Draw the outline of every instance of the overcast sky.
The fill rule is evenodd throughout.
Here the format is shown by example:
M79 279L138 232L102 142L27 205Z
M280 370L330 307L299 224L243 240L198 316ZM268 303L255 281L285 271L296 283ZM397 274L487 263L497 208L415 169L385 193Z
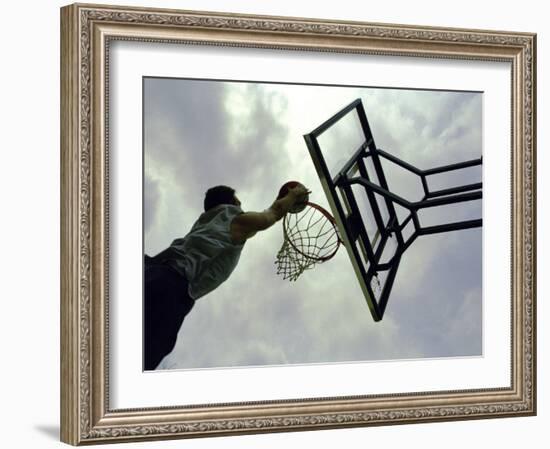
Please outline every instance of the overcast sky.
M312 192L310 200L329 208L303 137L355 98L362 99L377 146L423 169L476 158L482 155L482 94L474 93L249 83L148 78L144 79L144 252L153 256L168 246L174 239L185 235L202 211L204 192L213 185L226 184L235 188L245 211L262 211L272 203L280 186L288 180L301 180ZM161 368L172 369L297 364L482 355L482 228L419 237L403 256L383 320L375 324L363 297L344 248L333 259L303 274L296 282L288 282L276 274L274 260L283 240L280 223L246 242L239 265L227 282L199 300L184 322L174 351L161 363ZM481 217L481 201L466 205L447 207L420 217L424 225ZM389 189L411 200L420 198L421 187L415 178L400 169L388 168ZM353 135L337 131L325 137L324 148L337 162L355 147ZM482 178L478 168L430 184L434 188L472 182Z

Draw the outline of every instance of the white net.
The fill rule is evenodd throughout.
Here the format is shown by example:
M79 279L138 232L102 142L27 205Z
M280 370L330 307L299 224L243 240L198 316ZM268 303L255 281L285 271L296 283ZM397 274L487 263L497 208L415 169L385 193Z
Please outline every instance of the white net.
M321 263L333 257L336 253L340 244L340 241L333 218L321 207L313 203L309 203L303 211L286 215L283 222L284 240L275 262L278 274L291 281L296 281L303 272L314 267L317 263Z
M292 247L287 239L285 239L282 246L279 251L275 263L277 266L277 274L282 275L283 279L287 279L291 281L296 281L301 274L306 270L314 267L315 263L315 260L306 257L298 252Z

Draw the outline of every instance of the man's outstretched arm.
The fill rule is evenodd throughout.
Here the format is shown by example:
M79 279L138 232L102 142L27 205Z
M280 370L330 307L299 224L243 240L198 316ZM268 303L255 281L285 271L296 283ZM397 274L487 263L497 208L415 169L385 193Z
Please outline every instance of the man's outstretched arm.
M233 221L231 225L231 232L233 240L237 242L243 242L255 235L258 231L262 231L269 228L283 217L297 202L301 202L307 197L308 191L304 186L299 185L289 190L288 194L284 197L275 201L269 208L262 212L248 212L238 215Z

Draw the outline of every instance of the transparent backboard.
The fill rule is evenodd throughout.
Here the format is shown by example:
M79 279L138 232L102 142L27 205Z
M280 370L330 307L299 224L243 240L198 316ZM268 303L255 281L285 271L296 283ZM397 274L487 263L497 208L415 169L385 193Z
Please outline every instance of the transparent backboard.
M315 130L304 136L310 153L336 221L351 262L368 305L375 321L381 321L399 263L400 256L397 234L393 229L397 224L397 217L393 203L371 189L366 189L358 180L364 178L383 189L388 189L385 177L376 154L369 149L376 147L361 101L356 100L322 124Z

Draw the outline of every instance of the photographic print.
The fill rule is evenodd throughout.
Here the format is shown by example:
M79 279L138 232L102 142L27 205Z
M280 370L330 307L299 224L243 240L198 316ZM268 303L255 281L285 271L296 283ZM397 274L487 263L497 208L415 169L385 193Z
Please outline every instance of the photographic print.
M340 86L143 77L144 236L145 272L144 350L146 370L217 368L483 356L482 247L482 92ZM292 180L306 187L308 201L321 207L300 206L300 200L281 195L281 186ZM246 237L234 237L239 220L252 228ZM164 301L166 312L157 310L156 295Z
M536 34L207 12L73 4L61 10L61 440L74 445L522 416L536 415Z

